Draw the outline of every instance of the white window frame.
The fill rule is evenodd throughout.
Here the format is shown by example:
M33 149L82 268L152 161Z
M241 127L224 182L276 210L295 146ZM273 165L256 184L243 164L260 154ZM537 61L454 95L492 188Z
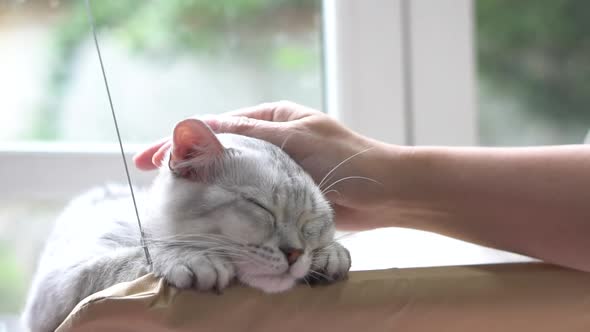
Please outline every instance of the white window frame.
M361 133L390 143L412 145L477 145L475 66L473 32L473 0L324 0L326 91L327 106L328 112L353 129Z
M323 0L323 27L326 112L358 132L389 143L412 145L474 145L476 141L474 66L472 32L472 0ZM93 186L111 182L124 184L126 180L118 145L114 144L97 145L36 143L32 144L0 144L0 198L3 203L30 201L43 201L64 202ZM355 254L355 269L486 263L527 260L522 257L469 244L430 233L394 228L374 230L362 237L349 237L342 240ZM125 149L133 184L138 188L151 182L156 172L140 172L132 166L132 155L143 147L126 145ZM398 255L376 256L368 247L387 247L389 252L414 252L406 261L400 260ZM451 254L432 255L431 248Z
M408 50L412 90L411 99L415 140L415 145L478 145L477 123L476 86L474 28L474 5L472 0L402 0L407 9L409 40Z
M394 144L443 145L476 145L474 57L472 30L473 23L472 0L323 0L323 27L326 109L328 113L360 133ZM26 144L0 144L0 198L4 200L17 199L66 199L94 185L109 182L126 182L118 145ZM132 165L131 157L140 146L126 146L133 184L142 185L150 182L155 172L138 172Z
M401 144L405 142L406 130L405 100L402 33L400 21L401 13L400 1L376 0L324 0L323 12L324 22L324 32L325 96L328 113L332 115L357 132L386 142Z
M127 182L119 148L117 144L75 144L53 143L14 143L0 145L0 197L3 202L9 201L38 200L65 201L95 186L110 183L118 183L123 184ZM154 178L155 172L141 172L132 166L132 155L142 147L138 145L126 145L125 150L133 185L140 186L147 185Z
M475 66L473 34L473 0L324 0L324 24L326 100L328 113L358 132L392 144L419 145L476 145L477 141ZM353 267L359 269L488 263L528 261L528 258L471 244L432 233L396 228L374 230L341 240L354 252ZM386 252L413 252L406 262L397 255L374 255L374 248L387 248ZM432 254L433 247L438 254Z

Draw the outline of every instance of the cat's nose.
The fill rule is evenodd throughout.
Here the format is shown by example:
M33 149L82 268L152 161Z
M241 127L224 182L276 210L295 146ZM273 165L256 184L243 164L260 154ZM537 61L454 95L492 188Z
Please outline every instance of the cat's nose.
M294 264L297 260L303 253L302 249L287 247L283 247L279 249L284 253L284 254L289 265L290 266Z

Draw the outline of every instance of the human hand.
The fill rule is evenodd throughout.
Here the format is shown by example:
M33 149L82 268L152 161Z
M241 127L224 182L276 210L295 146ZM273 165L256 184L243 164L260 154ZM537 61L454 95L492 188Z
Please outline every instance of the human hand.
M217 133L233 133L262 139L279 146L307 171L332 203L336 213L337 227L348 229L368 229L383 226L386 218L384 212L389 205L391 188L387 186L390 170L388 163L393 147L360 135L346 128L324 113L293 103L283 102L267 103L217 116L202 119ZM159 166L171 143L169 139L164 139L136 155L134 161L137 167L144 170L154 169Z

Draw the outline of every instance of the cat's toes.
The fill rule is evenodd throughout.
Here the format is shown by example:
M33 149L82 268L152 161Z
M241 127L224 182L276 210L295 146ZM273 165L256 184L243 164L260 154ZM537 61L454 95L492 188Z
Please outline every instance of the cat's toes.
M217 281L217 275L216 271L214 267L207 257L195 257L188 262L188 266L193 272L194 276L194 286L196 289L204 291L212 289Z
M346 277L351 265L351 260L350 255L347 249L338 243L333 243L325 248L319 249L314 256L310 274L307 279L313 282L330 282L340 280Z
M193 281L195 277L191 269L185 265L177 265L171 267L163 276L168 283L175 287L183 289L192 287Z
M228 286L235 276L235 270L233 266L229 261L213 256L196 256L181 262L168 262L169 266L162 275L168 283L178 288L195 288L202 291L213 290L211 289L220 290Z
M235 268L233 264L227 260L214 257L209 257L216 274L216 282L214 286L217 290L221 290L227 287L230 283L236 276Z

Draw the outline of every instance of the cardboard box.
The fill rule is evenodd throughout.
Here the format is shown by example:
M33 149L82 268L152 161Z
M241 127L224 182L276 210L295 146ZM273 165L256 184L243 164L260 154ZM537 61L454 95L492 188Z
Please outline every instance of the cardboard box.
M200 293L190 290L180 291L149 275L132 282L117 285L89 297L79 304L57 331L163 331L340 331L438 331L536 331L590 331L590 274L538 263L379 270L351 272L348 280L328 286L311 287L303 285L287 293L268 295L251 288L236 286L228 288L222 295L211 293Z

